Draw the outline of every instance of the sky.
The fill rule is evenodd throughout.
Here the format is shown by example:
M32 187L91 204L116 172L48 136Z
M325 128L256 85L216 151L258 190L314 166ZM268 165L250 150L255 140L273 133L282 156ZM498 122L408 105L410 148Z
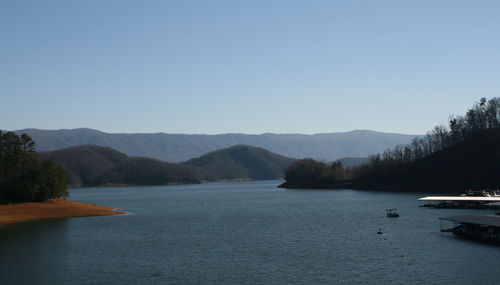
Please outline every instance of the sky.
M145 133L154 132L200 134L241 133L323 133L367 129L391 133L424 134L436 125L447 122L450 115L461 115L482 97L492 98L500 95L500 1L421 0L415 1L386 0L348 1L239 0L223 1L158 1L94 0L57 1L1 0L0 8L0 130L16 130L26 128L55 129L90 128L113 133Z

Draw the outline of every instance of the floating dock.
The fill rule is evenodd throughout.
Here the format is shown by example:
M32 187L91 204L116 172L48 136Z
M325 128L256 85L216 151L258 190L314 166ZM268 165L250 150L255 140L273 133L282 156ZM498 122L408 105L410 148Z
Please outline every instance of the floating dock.
M427 196L429 197L418 198L419 206L427 207L446 208L480 208L491 209L500 208L500 196L496 196L492 197L488 196Z
M500 216L492 215L466 215L462 216L456 216L440 218L441 228L441 232L451 232L455 235L474 240L490 242L500 243Z

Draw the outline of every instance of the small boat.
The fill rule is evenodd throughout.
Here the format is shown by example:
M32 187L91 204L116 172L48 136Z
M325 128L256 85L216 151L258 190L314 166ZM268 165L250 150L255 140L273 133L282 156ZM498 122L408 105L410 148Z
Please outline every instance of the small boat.
M379 235L383 234L383 233L379 227L379 231L376 233Z
M399 217L399 212L398 214L397 209L389 208L387 210L386 208L387 217Z

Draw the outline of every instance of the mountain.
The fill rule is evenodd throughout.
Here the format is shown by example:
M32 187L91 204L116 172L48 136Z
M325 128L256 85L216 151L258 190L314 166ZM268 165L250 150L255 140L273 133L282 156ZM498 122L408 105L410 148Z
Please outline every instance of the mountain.
M194 169L206 180L211 181L223 180L242 179L259 180L276 179L284 176L284 170L295 160L271 152L261 148L243 145L236 145L231 147L209 153L200 157L183 162L182 165L190 166Z
M344 168L341 163L334 163L330 165L310 159L304 159L293 162L287 169L285 173L285 182L279 187L294 188L366 189L388 191L412 191L441 193L445 192L462 193L467 189L471 190L496 189L500 188L500 129L500 98L496 97L489 100L483 97L477 102L462 116L451 115L448 126L440 125L436 126L423 137L415 138L410 144L397 146L380 154L370 156L366 163L354 168Z
M411 188L415 190L424 189L434 191L461 193L468 189L497 189L500 185L500 142L500 129L491 129L489 130L484 130L458 144L435 153L411 164L405 172L401 174L400 183L407 188Z
M301 188L312 189L317 188L340 189L356 189L390 191L413 191L435 193L463 193L468 189L480 190L485 189L498 189L500 182L500 135L500 129L488 129L475 132L463 140L414 161L398 161L393 159L387 160L374 159L368 163L350 171L337 166L331 166L321 162L317 162L311 159L300 160L293 163L286 171L285 177L286 181L279 187L290 188Z
M264 149L250 146L238 145L206 154L202 156L179 164L163 162L158 160L142 157L130 157L111 148L92 145L84 145L48 152L41 152L40 157L52 159L63 167L67 174L68 184L77 187L88 187L106 185L152 185L198 183L202 180L210 181L231 180L258 180L277 179L283 177L284 170L295 160L275 154Z
M500 129L479 130L463 141L408 164L399 164L389 168L367 173L353 182L355 188L394 190L408 190L424 192L451 193L462 193L469 189L479 190L484 189L497 189L500 185L500 143Z
M186 167L180 165L164 162L149 158L134 157L130 157L111 148L92 145L86 145L84 146L78 146L50 152L43 152L39 154L43 158L50 158L63 167L67 171L68 184L77 187L81 186L85 187L115 184L140 185L154 185L188 183L199 183L198 175Z
M170 162L180 162L203 155L209 152L239 144L260 147L283 156L295 158L310 158L329 161L334 161L343 157L366 157L397 145L409 143L415 136L410 135L383 133L364 130L358 130L349 132L308 135L298 134L267 134L253 135L245 134L195 135L181 134L151 133L137 134L111 134L90 129L82 128L83 129L60 130L50 130L28 129L14 131L18 134L26 133L36 141L37 151L51 151L79 145L85 145L90 144L109 147L131 156L147 157Z

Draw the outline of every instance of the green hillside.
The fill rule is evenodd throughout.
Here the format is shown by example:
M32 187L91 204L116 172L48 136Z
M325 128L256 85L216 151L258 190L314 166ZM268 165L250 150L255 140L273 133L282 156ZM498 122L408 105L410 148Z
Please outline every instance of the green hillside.
M468 189L497 189L500 185L500 138L500 130L495 129L481 131L459 143L408 164L400 165L378 171L366 172L355 183L355 188L368 189L407 190L423 192L460 193Z
M209 153L201 157L178 164L164 162L150 158L138 157L130 157L111 148L92 145L83 145L50 152L44 152L39 155L45 158L50 158L66 169L68 184L77 187L88 187L106 185L152 185L198 183L202 180L209 181L232 180L258 180L277 179L283 177L285 169L291 164L293 160L270 152L261 148L239 145Z
M442 125L436 127L424 137L416 137L410 144L397 146L393 149L389 149L380 154L370 156L367 162L361 166L345 169L339 162L329 165L309 159L297 161L287 169L285 178L286 182L279 187L290 188L347 188L392 191L444 192L461 193L468 189L480 190L485 189L500 189L500 127L500 98L493 98L489 100L483 98L466 112L464 116L451 117L448 128Z
M284 177L284 170L294 161L293 159L278 155L261 148L244 145L237 145L228 148L212 152L202 156L182 163L182 164L196 169L202 178L209 181L242 179L255 180L260 180L275 179Z
M198 175L186 167L175 164L163 162L148 158L142 158L130 157L111 148L90 145L84 146L78 146L51 152L47 152L40 154L44 157L51 158L59 164L66 170L68 178L68 184L78 187L87 187L105 185L154 185L188 183L199 183Z

